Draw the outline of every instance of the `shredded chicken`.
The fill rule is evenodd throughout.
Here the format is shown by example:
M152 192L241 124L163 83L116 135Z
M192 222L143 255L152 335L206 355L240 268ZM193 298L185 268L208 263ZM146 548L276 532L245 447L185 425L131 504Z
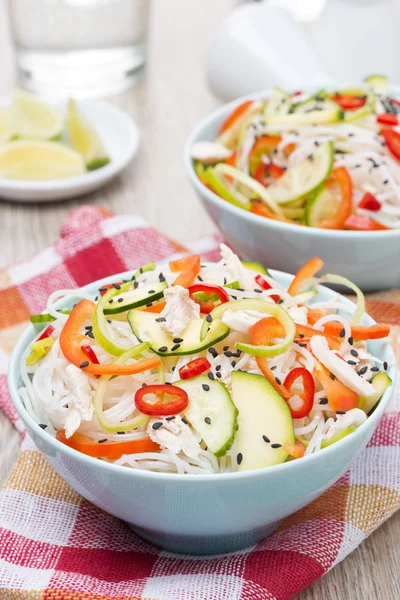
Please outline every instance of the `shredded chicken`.
M244 267L242 263L238 257L229 247L224 244L220 244L220 249L222 258L222 262L226 264L227 269L231 275L233 281L239 281L241 287L247 290L253 290L257 287L255 283L255 273L250 271Z
M166 320L160 323L160 327L168 334L175 336L179 336L185 329L188 324L191 320L199 317L200 313L200 306L190 298L188 290L178 285L167 289L164 291L164 297L166 301L166 306L159 315Z
M183 421L181 417L177 416L171 420L167 418L152 419L147 426L147 432L150 438L162 447L171 451L176 454L183 453L192 458L198 458L201 451L201 447L195 438L190 427ZM162 423L161 427L158 423Z
M90 383L87 375L74 365L70 363L65 370L67 387L70 393L70 398L68 402L70 410L64 421L64 426L67 439L79 428L82 421L90 421L93 416L93 404Z
M221 319L223 323L227 325L231 329L244 333L248 333L253 325L265 317L265 313L262 313L258 311L250 310L244 310L238 311L226 310Z
M204 142L199 142L193 145L191 149L191 155L193 159L201 161L204 165L214 165L229 158L232 154L232 151L228 149L224 146L215 142L211 142L203 141Z
M324 439L330 439L343 432L351 426L359 427L367 418L366 413L360 409L356 408L348 411L343 415L337 415L337 420L332 423L327 430L325 436L324 434Z

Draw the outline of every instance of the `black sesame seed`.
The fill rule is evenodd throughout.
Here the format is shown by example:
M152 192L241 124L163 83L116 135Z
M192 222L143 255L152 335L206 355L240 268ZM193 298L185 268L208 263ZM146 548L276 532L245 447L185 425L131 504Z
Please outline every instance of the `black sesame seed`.
M125 435L126 432L124 431L118 431L117 434L120 435Z
M121 288L121 286L119 284L115 283L112 284L112 285L116 290L120 290Z
M373 372L378 372L379 370L379 368L374 366L373 368L372 366L370 370Z
M215 368L216 371L220 371L221 369L221 365L217 365Z
M361 368L358 372L359 375L362 375L366 373L368 369L368 368L369 367L365 366Z
M155 290L151 289L153 290L148 290L148 294L152 294L155 293Z
M40 423L42 424L38 424L40 428L44 430L45 429L49 426L46 424L44 424Z
M354 341L353 337L351 335L348 339L348 343L351 345L353 345Z
M216 358L218 356L218 352L214 349L216 348L210 347L208 350L208 352L214 357L212 358Z
M147 386L147 383L142 383L141 386L142 388Z
M142 266L139 270L140 274L143 274L143 269Z
M328 398L324 397L326 398L321 398L319 402L321 405L325 405L328 404Z
M357 362L352 360L348 360L347 363L350 365L355 365L359 364Z
M166 322L166 318L162 317L158 317L160 318L156 318L155 321L159 323L164 322Z
M162 427L163 423L161 422L155 422L157 423L153 423L152 428L155 430L160 429L158 428Z
M272 371L276 369L277 367L278 366L274 365L270 367L271 372Z
M172 368L172 372L174 372L176 368L176 366L173 366Z
M173 342L176 344L178 344L184 341L183 338L182 338L177 337L173 339Z
M256 288L255 287L254 292L258 293L262 293L262 290L258 288Z
M211 418L209 417L205 417L204 419L205 423L210 425L211 423Z
M217 372L216 375L217 378L220 379L222 378L222 374L219 372Z
M238 453L237 456L237 464L240 465L242 463L243 457L242 453Z
M307 347L307 343L303 342L302 342L298 344L300 347Z
M208 373L208 377L210 380L214 380L215 378L213 373L211 372Z
M88 366L89 366L89 361L85 361L80 364L80 368L84 368Z
M201 276L199 275L198 274L197 279L201 282L203 282L203 280Z
M281 380L277 377L275 377L275 380L278 385L281 385Z
M267 443L270 443L270 439L265 435L262 436L263 440Z
M236 365L237 364L235 360L234 359L231 363L231 366L234 368Z
M233 357L233 353L231 351L227 351L223 353L225 354L224 355L229 358Z
M136 280L133 285L133 289L137 289L139 286L139 284Z
M231 295L231 297L233 300L237 300L237 296L233 295Z
M98 440L99 445L101 443L107 442L107 438L105 438Z
M277 302L277 304L283 304L284 301L281 297Z
M224 352L228 350L229 350L229 346L224 346L223 349Z
M388 363L385 361L384 360L383 366L384 370L387 370L388 368Z
M102 287L97 291L101 292L105 292L109 289L106 287Z
M245 291L244 288L242 288L238 287L237 289L236 287L237 291L241 291L244 292Z
M119 303L123 302L123 298L119 298L118 301Z
M167 346L162 346L160 347L159 347L158 351L161 352L166 352L168 350Z
M146 304L146 307L151 307L153 305L150 301L150 303Z
M171 349L171 351L175 351L180 348L180 344L175 344Z
M336 412L337 415L341 415L346 414L346 411L339 410L337 411Z
M273 443L275 444L271 444L271 448L277 449L282 447L282 445L278 443Z
M344 337L346 332L345 331L344 327L343 330L342 328L339 334L340 337Z
M182 416L181 420L184 424L188 425L189 423L187 419L183 417Z
M112 297L109 301L110 304L113 303L114 299Z
M94 335L92 331L89 331L86 333L87 337L88 337L92 339L94 339Z
M210 323L211 321L212 323L212 318L211 314L208 314L206 317L206 321Z
M351 355L355 357L358 357L358 353L357 350L353 349L351 351Z
M210 386L206 384L202 384L202 388L204 391L208 391L210 390Z
M171 421L175 419L176 418L175 415L171 415L173 416L166 417L165 421L166 420L167 421Z
M99 300L99 296L98 295L94 298L94 302L97 302Z
M305 334L304 333L300 333L299 336L300 338L304 338L305 336Z
M169 386L174 385L170 382L165 382L165 385L171 385Z
M389 182L388 178L387 180L386 178L383 182L384 185L387 185Z
M109 319L107 319L107 323L111 324L113 322Z

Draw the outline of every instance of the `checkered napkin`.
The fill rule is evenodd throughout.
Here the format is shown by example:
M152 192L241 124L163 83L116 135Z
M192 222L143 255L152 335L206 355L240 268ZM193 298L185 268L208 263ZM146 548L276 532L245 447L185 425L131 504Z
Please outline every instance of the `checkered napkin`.
M57 600L137 599L180 600L288 600L339 562L400 507L400 395L398 391L366 450L341 479L319 499L285 520L273 535L253 547L237 553L208 557L191 557L165 552L141 540L121 521L105 513L82 498L61 479L26 435L19 457L5 485L0 491L0 600L36 599ZM7 357L30 315L44 309L47 297L54 289L81 286L99 278L133 268L151 259L160 260L184 251L182 247L148 227L141 218L130 216L114 216L107 212L84 206L71 215L63 227L60 241L30 260L0 272L0 407L23 434L23 428L10 402L6 382ZM400 319L400 291L369 296L368 311L377 319L392 322L394 339ZM188 245L188 249L212 260L218 258L217 237L208 237Z

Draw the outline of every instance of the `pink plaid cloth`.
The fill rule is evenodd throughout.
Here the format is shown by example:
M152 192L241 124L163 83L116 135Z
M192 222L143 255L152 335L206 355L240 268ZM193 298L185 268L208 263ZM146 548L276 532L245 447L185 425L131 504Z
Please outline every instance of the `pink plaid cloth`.
M82 498L64 482L26 435L18 460L0 494L0 600L17 600L30 598L52 600L142 599L177 600L288 600L343 559L400 506L400 409L399 394L398 390L367 449L340 481L313 503L286 519L273 535L253 547L237 553L208 557L193 557L171 554L142 541L121 521L101 511ZM47 297L54 289L80 286L102 277L133 268L151 259L160 260L184 251L182 247L149 228L141 218L130 216L115 216L85 205L73 213L63 226L61 239L53 246L31 259L0 272L0 304L3 308L0 318L0 407L22 433L23 428L11 404L6 385L6 371L8 356L16 339L25 326L30 314L44 310ZM219 258L217 237L211 236L187 245L188 249L212 260ZM386 312L387 299L373 298L376 311Z

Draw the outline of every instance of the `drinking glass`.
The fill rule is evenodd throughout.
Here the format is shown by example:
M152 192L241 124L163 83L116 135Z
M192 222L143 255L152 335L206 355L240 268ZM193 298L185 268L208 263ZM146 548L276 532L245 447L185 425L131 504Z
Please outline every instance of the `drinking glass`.
M35 92L56 95L73 94L77 96L103 96L119 92L138 79L145 64L146 44L151 0L9 0L9 11L16 50L16 57L19 79L22 86Z

